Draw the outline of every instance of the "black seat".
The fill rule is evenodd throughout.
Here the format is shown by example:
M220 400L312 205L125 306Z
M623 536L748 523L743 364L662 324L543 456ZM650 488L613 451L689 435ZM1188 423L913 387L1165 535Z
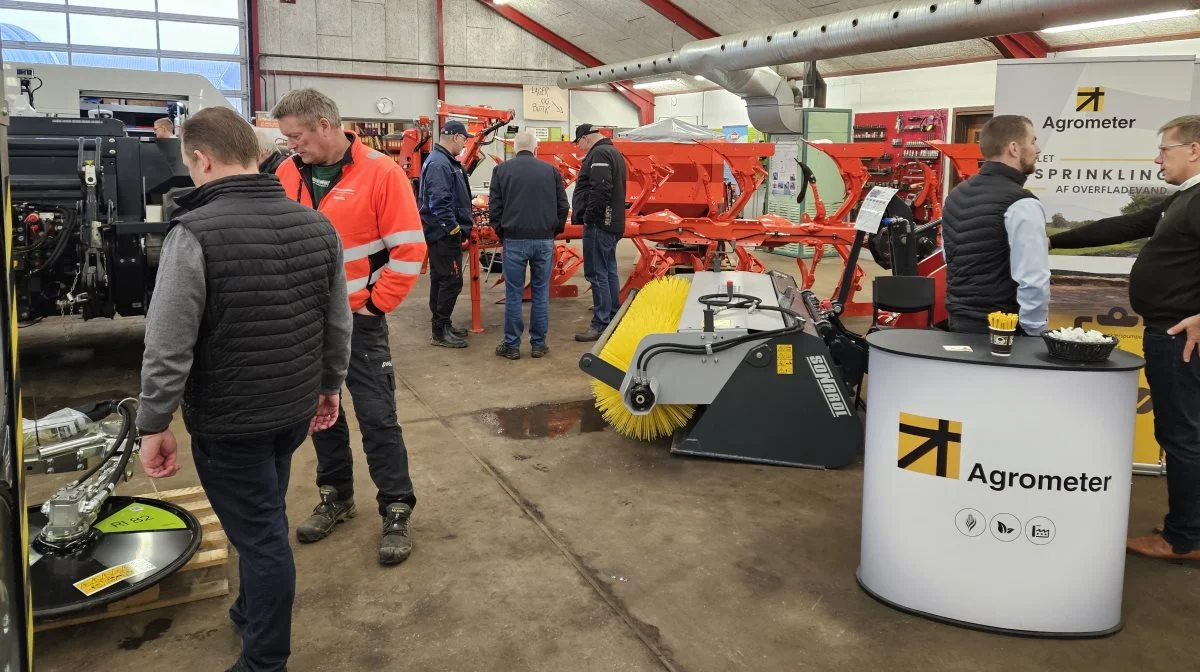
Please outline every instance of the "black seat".
M872 285L873 297L872 330L881 328L878 324L879 311L898 313L908 313L927 312L927 328L932 328L935 299L935 282L933 278L918 276L880 276L873 279Z

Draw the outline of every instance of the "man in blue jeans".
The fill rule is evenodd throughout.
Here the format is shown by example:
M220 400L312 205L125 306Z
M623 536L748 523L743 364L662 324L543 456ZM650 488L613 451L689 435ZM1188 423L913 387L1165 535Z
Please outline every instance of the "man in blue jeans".
M584 226L583 243L585 277L591 285L593 297L593 315L588 331L574 335L577 342L597 341L619 310L621 283L617 273L616 246L623 235L625 222L626 164L623 156L606 136L591 124L582 124L576 128L575 142L586 154L576 182L572 205L572 222Z
M535 158L536 140L530 132L519 132L514 139L515 157L498 165L492 174L489 198L489 221L503 244L503 273L506 289L504 341L496 348L496 355L512 360L520 359L520 342L523 331L522 304L526 267L530 268L532 302L530 336L533 358L541 358L550 351L546 341L548 325L549 283L554 254L554 238L565 229L569 206L561 176L551 165Z
M177 444L169 423L181 403L199 480L239 559L240 592L228 615L242 637L242 653L229 672L279 672L287 669L296 578L285 506L292 454L311 432L328 429L337 420L340 388L346 376L350 357L351 321L339 235L323 214L290 200L276 177L258 173L258 144L252 127L232 109L211 106L191 116L180 128L184 161L197 188L182 198L161 250L161 261L147 318L137 427L141 436L140 456L145 472L154 479L178 474Z
M1155 438L1167 455L1168 512L1161 527L1150 534L1127 539L1128 551L1163 560L1200 560L1200 268L1200 116L1192 115L1176 118L1162 127L1157 160L1166 182L1180 188L1162 202L1133 213L1104 219L1050 237L1050 247L1072 249L1108 245L1149 238L1135 260L1129 276L1130 304L1146 323L1143 348L1153 407Z

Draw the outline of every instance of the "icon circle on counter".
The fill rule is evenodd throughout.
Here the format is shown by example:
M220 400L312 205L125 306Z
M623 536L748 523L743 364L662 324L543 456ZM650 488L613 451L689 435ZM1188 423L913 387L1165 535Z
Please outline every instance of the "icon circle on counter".
M1031 543L1038 545L1045 545L1052 542L1056 534L1056 529L1054 523L1046 517L1036 517L1029 520L1026 526L1026 536Z
M975 509L969 508L965 508L957 513L955 519L955 524L959 532L968 537L976 537L982 534L987 526L987 518L982 513Z
M1010 542L1015 540L1021 536L1022 524L1014 515L1006 513L1002 513L994 516L989 523L989 529L992 535L998 540L1004 542Z

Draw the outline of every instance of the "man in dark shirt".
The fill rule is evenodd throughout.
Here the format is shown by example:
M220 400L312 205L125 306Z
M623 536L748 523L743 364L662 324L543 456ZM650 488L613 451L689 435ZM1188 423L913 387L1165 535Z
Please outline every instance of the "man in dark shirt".
M583 225L583 246L585 279L590 283L593 297L593 314L588 331L574 335L577 342L597 341L619 311L621 283L617 273L616 247L624 233L627 166L623 156L613 143L591 124L581 124L576 128L575 142L586 154L578 174L573 195L571 216L574 223Z
M489 197L489 221L503 243L503 273L506 289L504 340L496 349L496 354L511 360L520 359L519 346L523 330L522 305L526 268L530 268L531 310L530 338L532 356L539 359L550 352L546 340L548 327L549 285L554 256L554 238L564 230L569 207L561 176L555 168L535 157L536 141L532 133L522 131L514 139L515 157L502 163L493 171Z
M310 433L328 429L338 419L340 388L347 374L351 352L351 321L341 246L335 229L323 215L289 200L276 177L258 173L257 143L251 126L229 108L209 107L191 116L180 128L184 161L197 188L182 199L163 244L154 295L147 317L137 426L141 437L140 459L151 478L170 477L180 470L171 418L181 404L198 477L229 540L239 552L240 589L228 615L241 632L243 652L230 671L284 671L289 654L295 572L285 505L292 455Z
M1131 551L1154 558L1200 560L1200 352L1196 352L1200 337L1200 140L1200 115L1175 118L1160 129L1162 137L1156 162L1161 166L1165 181L1180 188L1163 202L1132 214L1105 219L1050 237L1050 247L1067 249L1109 245L1149 238L1130 271L1129 286L1131 306L1145 322L1144 350L1147 376L1153 402L1156 440L1166 452L1169 507L1161 533L1129 539L1127 546Z

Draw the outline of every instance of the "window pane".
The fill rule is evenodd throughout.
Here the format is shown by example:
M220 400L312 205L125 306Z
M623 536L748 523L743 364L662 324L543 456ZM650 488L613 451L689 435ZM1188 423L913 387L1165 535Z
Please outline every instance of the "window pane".
M239 0L207 0L201 3L194 0L158 0L158 12L166 13L237 19L239 15Z
M184 59L161 58L161 70L165 72L193 73L202 75L210 80L218 89L227 90L242 90L241 78L242 67L240 62L215 61Z
M188 23L179 22L161 21L159 27L162 48L174 51L184 51L232 55L240 55L240 31L237 26Z
M68 65L68 59L66 52L60 52L36 50L14 49L7 48L3 50L3 58L6 63L14 62L25 63L39 63Z
M81 66L128 69L152 71L158 70L158 59L153 57L82 53L72 53L72 64Z
M239 114L243 114L243 100L239 97L227 97L227 100Z
M66 15L60 12L0 9L0 39L7 41L51 42L63 44L67 43L67 32Z
M71 41L72 45L91 45L111 47L154 49L158 48L155 32L155 21L151 19L138 19L118 17L70 14Z
M99 7L108 9L125 10L155 11L155 4L154 0L69 0L68 5L73 6Z

